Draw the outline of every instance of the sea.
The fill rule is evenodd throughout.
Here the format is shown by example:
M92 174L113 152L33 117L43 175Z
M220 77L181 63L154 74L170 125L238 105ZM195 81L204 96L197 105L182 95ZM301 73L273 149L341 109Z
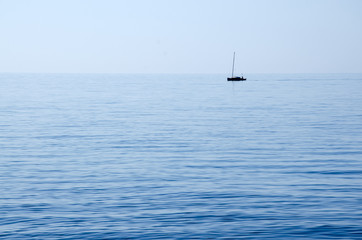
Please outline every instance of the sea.
M228 82L223 74L31 74L0 73L0 239L317 239L362 239L362 74L246 74L247 81Z

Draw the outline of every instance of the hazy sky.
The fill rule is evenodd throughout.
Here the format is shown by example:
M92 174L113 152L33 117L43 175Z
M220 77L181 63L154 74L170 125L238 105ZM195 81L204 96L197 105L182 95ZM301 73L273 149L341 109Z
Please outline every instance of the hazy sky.
M362 0L0 0L0 72L99 72L122 73L230 73L233 50L237 52L236 73L333 73L362 72Z

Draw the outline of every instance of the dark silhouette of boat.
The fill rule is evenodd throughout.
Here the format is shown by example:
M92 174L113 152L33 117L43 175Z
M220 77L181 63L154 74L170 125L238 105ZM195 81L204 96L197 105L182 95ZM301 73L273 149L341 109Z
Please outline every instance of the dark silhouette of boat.
M243 77L238 77L237 76L233 77L227 78L228 81L243 81L248 80L242 76Z
M244 81L247 79L243 77L244 76L238 77L239 76L234 76L234 72L235 58L235 53L234 51L233 58L232 72L232 76L227 78L227 81Z

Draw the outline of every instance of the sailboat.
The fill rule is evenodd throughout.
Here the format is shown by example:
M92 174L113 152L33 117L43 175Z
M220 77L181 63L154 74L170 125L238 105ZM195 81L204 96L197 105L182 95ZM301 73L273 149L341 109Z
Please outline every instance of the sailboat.
M235 53L234 51L233 58L232 72L232 76L227 78L227 81L244 81L247 79L243 77L244 76L238 77L239 76L234 76L234 72L235 58Z

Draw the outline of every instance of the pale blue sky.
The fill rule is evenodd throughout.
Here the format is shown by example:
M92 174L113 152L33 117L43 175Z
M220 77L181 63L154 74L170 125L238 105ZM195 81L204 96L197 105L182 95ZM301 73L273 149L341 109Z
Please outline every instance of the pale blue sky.
M140 73L230 73L233 50L237 52L236 73L335 73L362 72L362 0L162 0L0 0L0 72L63 72Z

